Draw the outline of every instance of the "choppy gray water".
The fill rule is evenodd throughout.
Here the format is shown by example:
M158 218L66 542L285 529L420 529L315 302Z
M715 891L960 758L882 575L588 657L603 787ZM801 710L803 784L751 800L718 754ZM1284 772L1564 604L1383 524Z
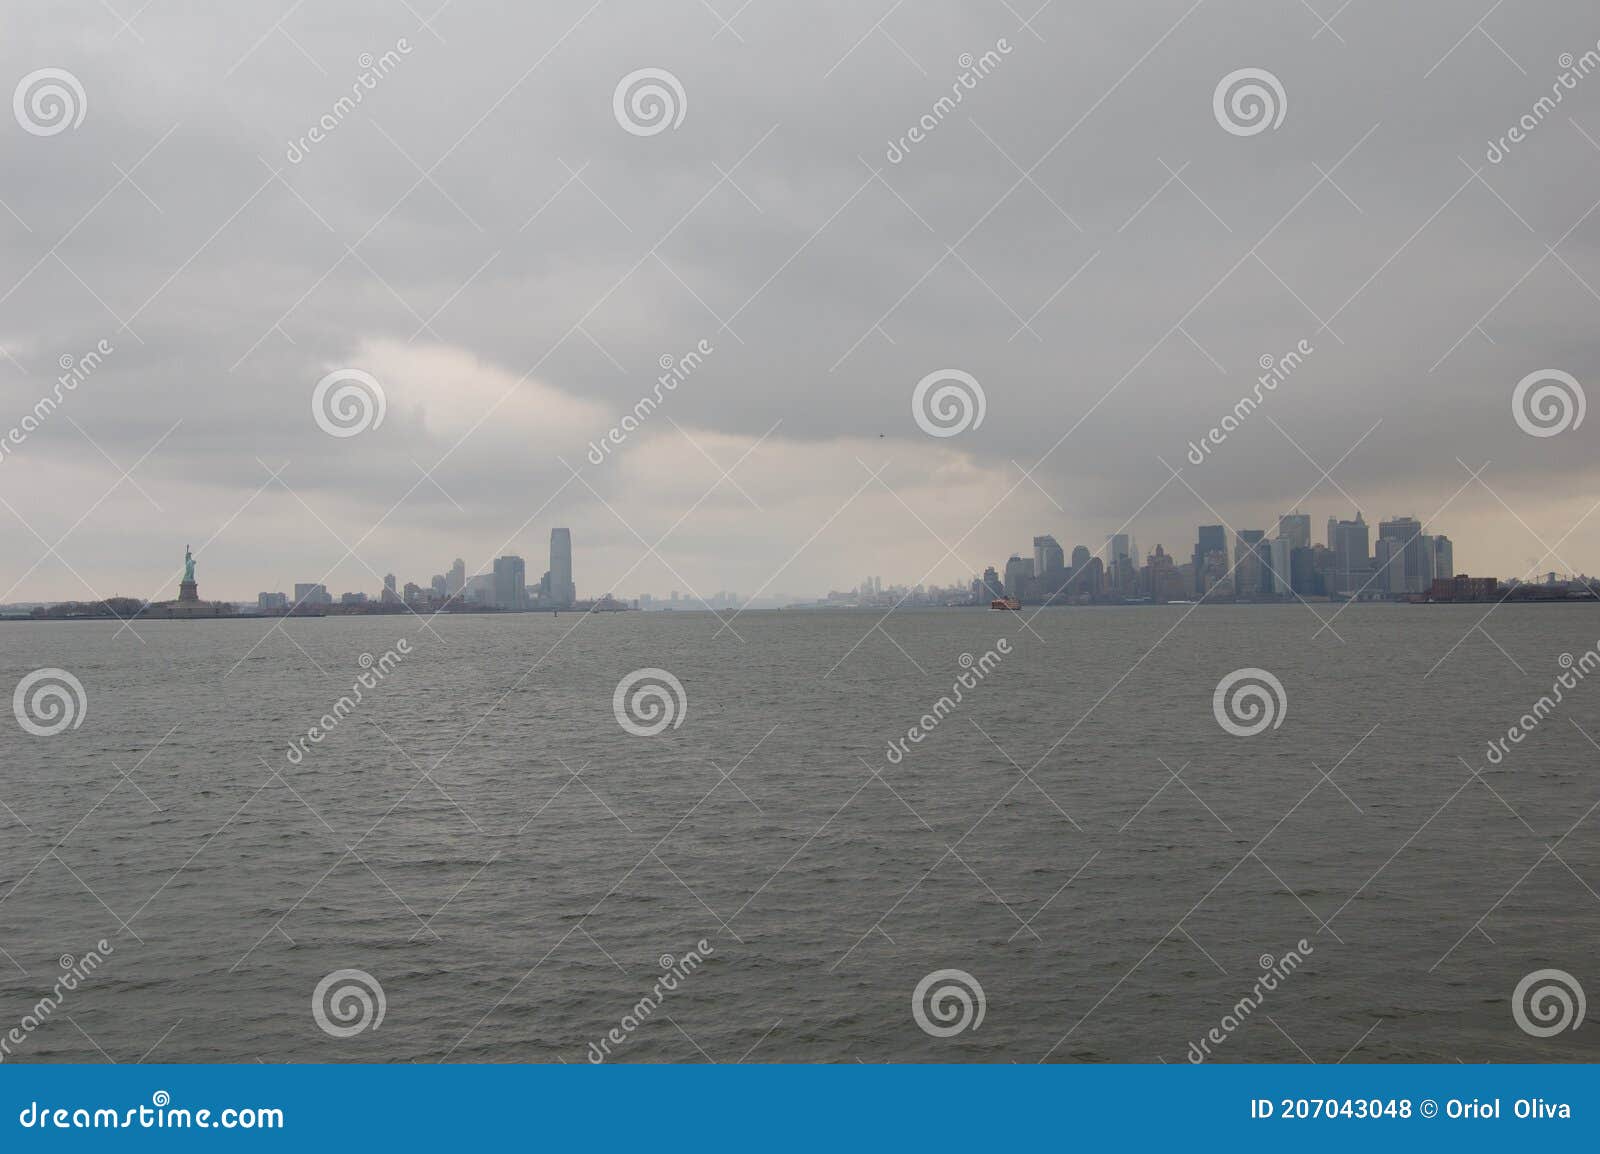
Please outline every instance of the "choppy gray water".
M402 618L140 623L137 638L100 622L0 625L0 691L41 666L70 670L88 695L81 726L40 738L5 716L0 742L0 1034L25 1019L73 959L105 939L113 952L6 1057L12 1061L579 1061L614 1027L616 1060L1179 1060L1253 989L1262 957L1310 945L1303 964L1211 1048L1219 1060L1596 1060L1596 1025L1537 1039L1517 1026L1511 992L1525 973L1556 966L1600 994L1600 752L1600 674L1579 685L1500 766L1483 773L1485 747L1549 690L1563 653L1579 656L1600 637L1594 608L1506 605L1474 629L1486 607L1351 606L1326 633L1302 606L904 612L886 619L859 612L743 614L725 634L709 614ZM1282 724L1250 737L1227 734L1212 712L1217 682L1240 667L1266 668L1285 686ZM617 682L641 666L669 669L688 698L680 727L632 736L612 713ZM312 1018L313 989L337 968L366 970L384 990L382 1025L336 1039ZM950 1037L933 1037L913 1017L912 991L927 973L966 970L984 991L982 1023ZM285 751L351 688L363 653L379 656L404 636L414 650L297 766ZM1002 636L1013 648L897 765L885 753ZM705 938L711 954L632 1029L620 1025L666 970Z

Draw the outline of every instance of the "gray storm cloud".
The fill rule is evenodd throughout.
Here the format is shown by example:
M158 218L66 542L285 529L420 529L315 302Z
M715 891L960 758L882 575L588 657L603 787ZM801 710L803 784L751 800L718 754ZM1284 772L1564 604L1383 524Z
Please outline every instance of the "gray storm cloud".
M201 542L208 593L241 597L328 574L333 587L375 589L374 571L422 581L460 554L476 566L506 550L540 558L551 525L573 526L584 593L732 589L817 593L878 572L891 581L962 579L1046 533L1094 547L1131 516L1140 545L1186 553L1202 521L1260 528L1297 501L1319 527L1329 514L1434 516L1471 572L1596 568L1595 417L1552 437L1527 435L1512 414L1512 389L1536 370L1561 370L1594 393L1600 291L1600 76L1579 75L1600 34L1600 16L1577 0L1482 15L1442 1L1390 7L1251 3L806 5L583 3L447 5L426 23L406 4L196 10L157 2L123 24L99 3L12 5L0 43L6 91L43 69L64 69L82 85L83 121L43 135L25 103L0 120L0 428L15 428L91 352L94 366L0 455L0 600L160 594L186 541ZM313 388L340 366L370 372L385 390L384 422L353 437L329 436L312 415ZM930 438L912 417L912 389L942 368L971 373L986 398L982 425ZM1242 68L1266 70L1282 85L1282 123L1240 135L1218 122L1217 83ZM671 74L683 118L643 133L619 124L618 81L645 68ZM587 448L634 410L664 370L703 341L716 349L597 466ZM1315 350L1199 463L1189 455L1264 370L1303 341Z

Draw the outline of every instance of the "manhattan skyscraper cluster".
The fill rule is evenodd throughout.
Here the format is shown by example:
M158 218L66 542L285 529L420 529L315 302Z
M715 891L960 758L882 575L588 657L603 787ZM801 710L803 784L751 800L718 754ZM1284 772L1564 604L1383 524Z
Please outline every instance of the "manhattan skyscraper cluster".
M1329 517L1323 539L1314 543L1312 515L1297 511L1279 515L1275 529L1233 529L1223 524L1199 525L1186 557L1159 545L1141 558L1132 532L1112 533L1098 551L1076 544L1069 557L1052 535L1034 536L1032 555L1013 554L1000 572L991 567L972 582L972 599L1008 597L1033 604L1108 601L1174 602L1199 600L1266 601L1300 598L1381 599L1443 597L1445 589L1435 590L1436 581L1451 583L1450 599L1455 599L1453 543L1412 516L1398 516L1370 525L1358 510L1350 521Z
M997 608L1214 602L1268 604L1295 600L1453 602L1594 600L1600 592L1600 579L1547 572L1521 580L1458 573L1451 538L1408 514L1370 522L1357 510L1352 518L1328 517L1319 540L1314 540L1313 515L1298 510L1277 516L1274 529L1238 529L1226 524L1199 525L1187 549L1170 551L1160 543L1143 555L1127 527L1108 535L1097 549L1076 543L1069 553L1052 534L1033 536L1031 552L1014 552L1002 566L987 566L981 574L947 586L886 584L880 577L866 576L855 589L829 592L827 599L794 608L934 606L991 606Z

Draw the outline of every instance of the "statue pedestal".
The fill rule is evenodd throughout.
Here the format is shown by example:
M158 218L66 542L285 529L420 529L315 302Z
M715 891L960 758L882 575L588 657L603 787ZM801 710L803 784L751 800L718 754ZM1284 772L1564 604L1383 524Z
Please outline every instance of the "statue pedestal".
M180 582L179 603L193 603L199 601L196 581L189 580Z

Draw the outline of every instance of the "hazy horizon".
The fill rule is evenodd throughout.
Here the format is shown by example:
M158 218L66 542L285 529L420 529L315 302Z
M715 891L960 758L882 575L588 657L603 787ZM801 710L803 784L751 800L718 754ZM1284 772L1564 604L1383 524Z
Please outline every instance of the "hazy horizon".
M202 597L242 599L304 581L372 592L386 571L420 584L458 555L478 572L497 554L520 553L537 576L551 526L573 526L581 591L816 596L873 574L907 585L969 578L1047 534L1095 549L1122 526L1186 559L1197 523L1267 528L1293 507L1312 513L1316 540L1327 517L1414 515L1453 540L1458 571L1497 576L1600 570L1593 421L1531 437L1513 419L1513 389L1533 373L1600 381L1592 332L1600 298L1600 78L1557 79L1596 46L1600 20L1575 1L1484 15L1438 1L1395 11L1175 0L1137 7L925 6L687 7L585 2L443 8L425 24L404 4L357 11L201 12L154 3L127 19L87 1L10 13L0 54L16 113L0 126L0 247L13 274L0 287L0 434L55 401L0 457L0 602L172 597L184 545L195 547ZM912 416L919 381L969 373L985 403L956 435L932 436ZM329 435L312 410L319 381L365 373L384 397L356 435ZM1226 128L1218 86L1239 69L1265 70L1281 88L1273 124ZM1311 350L1199 464L1192 451L1256 386L1262 359ZM65 123L31 99L65 95ZM652 399L618 444L605 437ZM66 361L93 369L62 389ZM653 123L650 87L670 105Z

